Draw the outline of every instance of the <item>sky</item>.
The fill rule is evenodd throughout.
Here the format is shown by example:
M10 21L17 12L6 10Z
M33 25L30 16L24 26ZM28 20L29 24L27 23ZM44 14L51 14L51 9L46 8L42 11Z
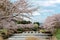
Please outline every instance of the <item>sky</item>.
M34 15L30 18L32 18L31 21L34 22L34 21L37 22L35 21L42 23L43 23L45 19L49 16L51 16L55 14L59 14L60 12L60 0L29 0L30 3L35 7L39 6L39 8L35 13L34 11L32 15ZM13 0L12 1L13 3ZM28 20L28 19L27 18L27 20Z

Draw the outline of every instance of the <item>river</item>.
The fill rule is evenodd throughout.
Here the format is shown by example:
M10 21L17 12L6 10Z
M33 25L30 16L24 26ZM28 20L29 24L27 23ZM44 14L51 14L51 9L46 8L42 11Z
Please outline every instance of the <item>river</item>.
M51 40L51 36L47 36L51 34L38 33L23 33L19 34L15 34L6 40L24 40L28 37L35 37L40 39L38 40Z

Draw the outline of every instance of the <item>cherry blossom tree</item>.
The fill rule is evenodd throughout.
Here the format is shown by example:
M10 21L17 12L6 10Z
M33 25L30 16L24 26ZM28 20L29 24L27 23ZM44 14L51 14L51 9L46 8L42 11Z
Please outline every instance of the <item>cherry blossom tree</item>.
M47 18L44 23L44 28L47 30L52 32L52 33L58 28L60 28L60 14L55 14L55 15L47 17Z
M16 2L12 3L11 4L10 0L0 0L0 27L5 27L5 25L10 26L11 28L13 22L13 26L15 26L15 23L11 20L14 18L23 19L23 17L24 17L31 18L23 13L25 13L29 15L29 13L31 13L37 10L37 8L32 8L30 7L29 9L29 5L26 0L17 0ZM17 17L18 16L20 17ZM21 18L21 16L22 16L22 17Z

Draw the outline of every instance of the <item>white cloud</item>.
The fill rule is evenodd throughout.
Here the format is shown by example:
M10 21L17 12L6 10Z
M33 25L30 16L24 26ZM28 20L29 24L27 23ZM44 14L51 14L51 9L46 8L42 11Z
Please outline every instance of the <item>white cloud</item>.
M33 12L32 16L33 14L33 16L40 15L42 14L40 13L45 13L45 12L49 13L50 12L54 13L56 11L52 10L49 10L45 9L43 10L39 10L40 12L35 11L37 12Z
M60 0L48 0L44 1L38 0L40 1L32 1L32 2L41 6L49 6L53 5L57 3L60 3Z
M24 18L24 20L29 21L30 21L32 20L28 18Z
M33 12L32 16L33 14L33 16L37 15L41 15L40 14L39 12Z
M48 10L44 9L46 10L42 10L39 12L54 12L54 10Z

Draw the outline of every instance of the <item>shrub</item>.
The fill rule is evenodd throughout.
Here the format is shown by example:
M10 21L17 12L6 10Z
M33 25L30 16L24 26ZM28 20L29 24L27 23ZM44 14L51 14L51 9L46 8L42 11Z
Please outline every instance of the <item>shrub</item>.
M32 29L33 31L37 31L38 29L38 24L34 24L34 27Z
M21 28L17 29L18 34L19 33L22 33L24 30Z
M1 28L0 33L3 38L8 38L8 30L6 29L2 29Z

